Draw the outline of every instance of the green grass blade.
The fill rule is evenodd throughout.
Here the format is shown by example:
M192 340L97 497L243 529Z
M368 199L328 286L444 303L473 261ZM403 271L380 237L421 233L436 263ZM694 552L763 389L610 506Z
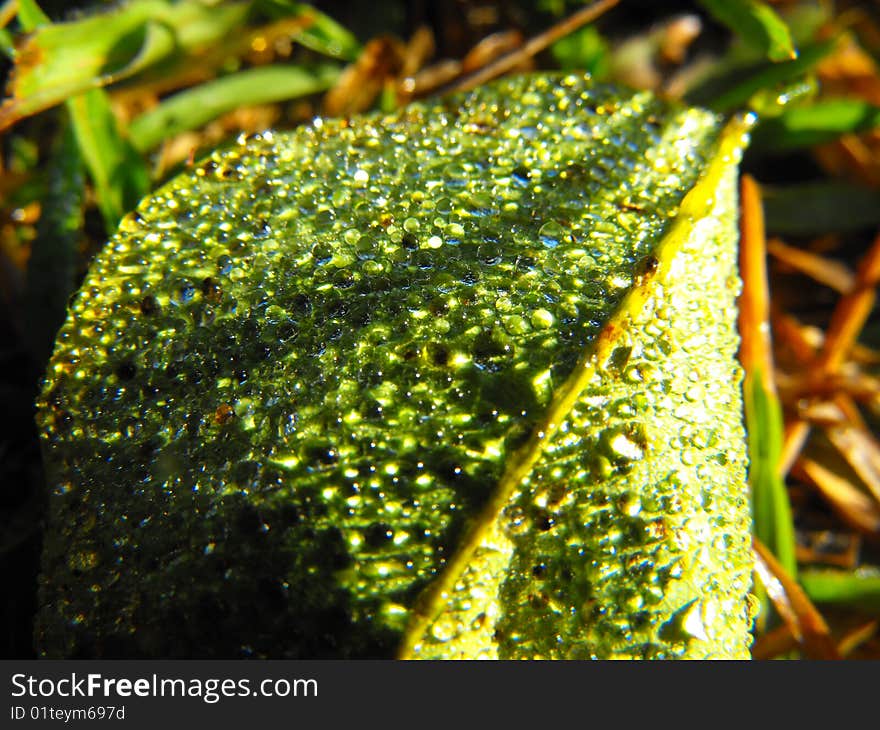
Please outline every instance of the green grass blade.
M24 17L24 7L29 8L22 27L35 32L24 41L10 81L10 94L0 110L0 130L27 116L51 107L92 88L130 77L168 58L185 57L188 52L220 41L241 27L251 3L234 2L212 7L196 0L173 3L168 0L136 0L131 3L73 21L53 24L39 23L36 4L26 3L20 12L20 19Z
M9 30L5 28L0 28L0 53L2 53L10 60L14 58L15 50L13 37Z
M121 135L106 93L100 89L94 89L67 102L75 136L90 176L94 184L99 206L108 232L112 233L125 213L132 210L149 189L150 183L146 165L129 141Z
M763 387L760 370L747 374L744 383L744 406L749 448L749 478L752 498L753 528L756 535L773 553L791 577L796 577L795 539L792 512L787 491L779 471L783 439L783 424L781 407L775 394L769 392Z
M800 78L811 71L817 64L833 50L836 41L830 40L802 48L796 59L780 63L767 63L749 67L729 70L723 77L710 79L688 94L689 101L706 106L723 113L746 107L753 96L764 90L773 88Z
M315 93L329 88L338 77L339 69L334 66L324 65L311 68L296 66L273 65L246 70L211 81L172 96L152 110L133 120L130 129L132 143L139 151L148 151L169 137L201 126L222 114L242 106L274 103Z
M32 32L41 26L50 24L51 22L48 16L44 13L35 0L18 0L18 10L17 17L23 29L27 32Z
M273 17L306 17L310 19L310 23L294 36L295 40L305 47L325 55L351 61L356 59L361 51L361 46L354 35L334 20L310 5L290 0L257 0L256 7Z
M834 140L843 134L861 132L880 126L880 108L860 99L841 98L818 101L812 104L787 108L779 116L764 120L753 134L753 146L769 150L783 150L808 147Z
M69 297L75 287L75 258L83 221L84 193L84 177L83 162L72 130L68 127L58 139L47 162L48 176L47 192L42 201L42 211L36 237L32 244L27 273L27 334L33 362L42 364L48 360L56 333L64 320Z
M789 29L786 24L768 4L754 0L700 0L700 4L717 20L728 27L749 45L758 50L773 62L787 61L797 57Z
M801 584L813 602L819 603L834 604L866 610L873 612L880 611L880 572L861 570L851 573L831 570L816 570L804 571L800 577Z
M766 225L769 232L779 235L819 235L835 232L853 232L880 226L880 192L867 187L832 181L823 181L781 186L764 186L764 208Z

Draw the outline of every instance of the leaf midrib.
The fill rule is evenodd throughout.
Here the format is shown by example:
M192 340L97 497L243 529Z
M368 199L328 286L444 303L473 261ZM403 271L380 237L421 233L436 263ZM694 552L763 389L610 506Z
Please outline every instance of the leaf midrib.
M423 591L414 604L397 655L399 659L410 659L431 625L441 612L459 579L465 572L482 540L543 454L544 449L559 429L591 380L605 366L628 322L635 318L669 272L672 260L688 239L697 223L711 207L723 174L745 146L748 131L755 121L751 115L733 117L721 131L706 170L684 197L669 228L659 241L653 254L656 264L637 276L631 289L627 292L595 338L586 345L569 377L556 392L543 417L533 429L527 441L513 453L486 504L470 524L455 551L437 577Z

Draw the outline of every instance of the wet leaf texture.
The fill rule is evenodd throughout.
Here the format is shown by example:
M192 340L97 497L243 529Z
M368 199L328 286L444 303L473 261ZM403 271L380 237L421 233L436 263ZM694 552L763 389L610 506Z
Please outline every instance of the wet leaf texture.
M59 335L38 409L52 493L37 633L43 656L352 657L747 657L748 649L749 528L735 315L735 176L742 131L724 131L716 116L573 76L531 76L501 81L461 97L412 106L395 116L324 120L289 134L263 134L215 154L144 201L97 258Z

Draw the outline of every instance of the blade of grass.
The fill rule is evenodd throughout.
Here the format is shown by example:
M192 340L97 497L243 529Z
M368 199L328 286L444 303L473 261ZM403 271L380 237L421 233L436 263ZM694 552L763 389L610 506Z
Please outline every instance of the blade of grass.
M861 569L854 572L847 572L832 570L812 570L804 571L801 577L801 582L805 590L812 600L817 603L838 605L866 610L873 612L880 611L880 573Z
M769 332L769 300L766 266L766 249L759 187L747 174L741 182L741 233L740 264L744 285L739 304L740 314L739 324L741 337L740 359L745 371L743 387L746 428L748 434L750 463L749 476L755 534L769 546L789 574L794 575L796 571L795 540L790 502L780 471L782 461L783 429L782 413L772 377L773 363Z
M804 652L808 657L816 659L840 659L841 657L831 636L829 627L822 616L816 609L805 592L776 559L768 548L756 538L753 541L753 550L756 560L756 570L764 584L777 582L784 592L784 601L777 590L767 590L775 606L792 631L793 635L801 640Z
M10 60L14 59L15 53L14 40L12 32L7 28L8 24L15 18L19 11L17 2L14 0L6 0L0 8L0 51Z
M796 574L795 540L792 511L787 491L780 472L783 462L783 424L780 406L775 394L763 388L760 381L762 376L761 371L752 371L746 378L743 385L746 425L748 434L750 463L749 478L751 488L754 529L755 534L763 538L790 573Z
M323 65L311 68L296 66L273 65L250 69L225 76L178 93L165 100L156 107L133 120L129 129L130 138L135 148L143 152L153 149L166 139L201 126L215 118L238 107L280 102L324 91L336 81L340 72L337 66Z
M5 28L0 28L0 52L11 60L14 56L14 42L12 34Z
M99 208L102 214L108 234L114 232L123 215L134 208L140 200L149 190L150 182L146 165L129 141L121 136L106 93L101 89L94 89L85 94L68 100L67 105L75 137L95 188Z
M10 82L11 95L0 108L0 132L22 118L51 107L74 96L136 74L173 55L184 55L190 50L215 43L240 27L250 6L250 2L234 2L212 5L192 0L175 3L168 0L135 0L127 4L69 22L51 24L44 18L38 22L37 5L31 1L23 4L19 16L25 30L32 30L16 55L16 62Z
M834 49L835 41L831 40L807 46L801 50L797 59L780 63L761 64L746 71L746 77L742 79L742 70L729 72L724 79L710 79L689 93L688 97L691 102L706 105L718 112L727 112L746 107L750 99L760 92L801 78L812 70L825 57Z
M303 18L283 18L266 25L244 29L233 38L224 38L221 44L200 44L187 59L172 58L146 70L131 82L115 87L111 93L115 110L135 110L137 114L144 110L144 100L162 98L176 91L203 83L216 77L228 69L231 60L245 58L259 48L270 54L270 50L289 39L301 30L308 21Z
M330 17L310 5L290 0L257 0L256 7L273 17L305 17L310 21L293 35L294 40L309 49L328 56L349 61L355 60L363 49L353 34Z
M63 322L69 298L75 288L75 268L76 252L82 230L84 199L84 178L83 163L72 131L68 126L59 137L54 145L48 164L48 188L42 203L42 212L37 229L37 236L32 243L27 272L26 305L27 337L33 361L41 366L48 360L57 331Z
M845 134L863 132L880 126L880 108L863 100L847 98L834 99L824 99L811 104L784 109L780 115L763 120L757 127L753 136L753 147L771 151L786 150L808 147L832 141Z
M27 32L32 32L40 27L51 23L49 17L44 13L35 0L18 0L18 12L17 17L23 29Z
M725 25L740 37L744 42L757 50L775 63L796 58L797 54L787 25L768 4L754 0L700 0L700 4L717 20Z

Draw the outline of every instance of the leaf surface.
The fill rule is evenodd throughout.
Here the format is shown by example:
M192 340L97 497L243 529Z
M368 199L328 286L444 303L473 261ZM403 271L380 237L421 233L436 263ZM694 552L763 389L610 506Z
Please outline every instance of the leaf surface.
M96 261L60 335L39 410L52 483L70 485L53 500L38 635L44 656L76 654L90 640L153 656L301 656L692 657L747 656L751 560L735 313L736 168L745 129L708 114L574 76L526 76L479 88L466 96L408 107L396 116L325 120L291 134L268 134L215 154L144 201Z

